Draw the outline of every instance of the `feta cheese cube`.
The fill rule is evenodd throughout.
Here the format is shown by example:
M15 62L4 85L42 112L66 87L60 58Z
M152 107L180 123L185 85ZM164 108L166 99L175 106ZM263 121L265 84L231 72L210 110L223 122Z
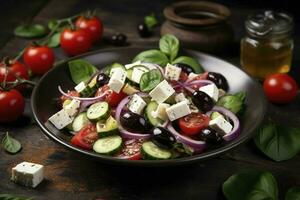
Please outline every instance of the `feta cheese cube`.
M113 90L114 92L119 93L121 90L125 82L127 74L126 71L120 68L116 68L113 72L110 79L108 84L109 88Z
M143 74L149 71L149 70L143 67L134 67L132 73L132 75L131 80L139 84L140 82L140 80Z
M65 110L70 116L74 117L79 110L80 105L80 101L75 99L74 98L71 102L64 107Z
M13 169L12 167L12 173L11 180L15 182L16 183L26 186L34 188L40 183L41 183L44 178L44 167L43 165L27 162L22 162L14 167Z
M174 66L170 64L167 64L166 68L165 66L165 77L170 80L175 80L175 81L179 80L180 74L182 69L178 67Z
M125 67L127 70L133 67L141 64L141 61L137 61L135 62L130 64L126 64Z
M186 101L189 105L190 103L190 101L185 97L184 93L179 93L175 95L175 100L177 103L179 102Z
M81 82L77 85L76 85L74 89L79 93L83 91L86 87L86 85L83 81Z
M168 118L172 121L173 121L177 119L187 115L191 113L191 111L186 101L182 101L182 102L177 103L173 105L166 109L166 114L167 112Z
M219 116L209 122L209 126L216 131L221 135L223 136L224 135L230 133L233 127L232 126L227 120L226 121L222 115Z
M128 109L133 112L140 115L147 104L146 103L139 95L135 94L134 94L128 104Z
M165 80L164 80L158 84L149 94L152 98L154 100L158 102L158 103L162 103L170 97L175 91L171 85Z
M219 93L219 91L216 85L214 84L210 84L199 88L199 91L205 92L208 95L216 102L218 101Z
M64 109L61 110L50 117L49 120L57 129L61 129L65 127L71 123L72 123L72 122L74 118L75 117L73 117Z
M191 72L190 74L189 72L188 79L191 80L198 76L200 74L198 74Z
M157 118L159 118L165 121L166 120L168 119L168 116L166 112L166 109L170 107L170 105L166 103L160 103L159 105L158 103L157 109L151 113L152 117Z

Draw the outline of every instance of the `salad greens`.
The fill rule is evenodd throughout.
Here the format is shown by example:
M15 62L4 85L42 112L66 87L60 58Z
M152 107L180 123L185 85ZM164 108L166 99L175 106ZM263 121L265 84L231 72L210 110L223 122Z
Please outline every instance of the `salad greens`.
M2 141L2 146L6 151L10 153L15 154L20 151L22 147L19 141L18 141L10 136L8 132L7 132Z
M159 47L161 51L165 54L169 56L171 62L175 59L178 53L179 49L179 42L177 38L175 36L167 34L162 37L159 42Z
M47 34L47 30L43 25L39 24L34 24L30 25L22 25L15 28L14 33L16 36L26 38L34 38L43 36Z
M246 92L238 92L238 93L231 95L232 94L228 94L222 97L218 100L217 105L224 107L228 109L234 113L236 114L242 111L245 106L244 102L246 94L244 93Z
M153 69L143 74L140 81L140 87L141 91L146 92L150 91L158 85L163 79L163 78L160 71L157 69Z
M169 60L167 56L162 52L158 50L154 49L150 50L147 50L140 53L133 59L133 62L135 62L139 60L143 62L154 63L163 66L167 65L168 62L169 64Z
M79 84L80 82L89 80L92 75L97 71L96 67L95 67L90 63L84 60L80 59L75 59L77 60L73 60L68 63L69 64L69 68L71 75L71 77L74 83Z

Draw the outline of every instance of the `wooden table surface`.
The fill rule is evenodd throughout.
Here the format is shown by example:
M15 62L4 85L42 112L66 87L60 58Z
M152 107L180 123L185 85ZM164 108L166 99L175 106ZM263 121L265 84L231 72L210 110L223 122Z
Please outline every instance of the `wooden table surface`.
M290 160L278 163L272 161L259 152L252 141L242 145L230 152L219 157L187 166L163 168L131 168L106 165L89 159L79 154L73 152L45 137L37 125L33 122L31 110L29 105L30 99L26 99L27 104L25 114L19 122L11 125L0 125L0 135L8 131L23 144L23 150L15 155L8 154L0 148L0 193L8 193L22 195L39 199L164 199L203 199L207 200L224 199L221 189L222 183L231 175L242 169L252 168L271 171L278 181L281 200L289 187L300 184L300 154ZM136 24L141 21L143 16L152 12L157 13L160 23L164 20L162 13L163 8L173 1L169 0L153 0L149 1L143 0L91 0L87 1L81 0L46 0L24 1L13 0L9 1L1 1L0 6L1 25L0 38L0 57L13 56L29 41L12 36L13 28L25 21L31 21L45 23L53 18L63 18L88 9L97 9L98 14L104 22L106 36L118 31L126 34L131 46L150 44L156 45L159 38L159 27L156 31L155 36L148 39L141 39L136 33ZM16 164L25 160L46 165L45 181L35 189L32 189L17 185L10 181L10 170ZM288 105L282 106L269 105L267 116L283 124L300 127L300 97L298 94L297 100ZM231 19L236 35L237 47L239 39L244 35L243 21L248 14L257 9L249 4L247 6L230 3L230 7L233 15ZM299 82L299 44L300 36L295 37L295 56L291 73ZM235 52L219 56L239 66L238 47ZM66 57L58 47L55 51L58 60ZM100 49L109 47L109 45L102 43L93 48Z

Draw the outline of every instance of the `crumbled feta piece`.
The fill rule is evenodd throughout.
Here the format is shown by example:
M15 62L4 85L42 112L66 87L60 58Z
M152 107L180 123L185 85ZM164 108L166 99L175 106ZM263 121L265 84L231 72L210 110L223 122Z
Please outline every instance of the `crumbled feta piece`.
M188 79L191 80L198 76L200 74L198 74L191 72L190 74L189 72Z
M143 74L149 71L149 70L144 67L134 67L132 73L132 75L131 80L137 83L140 83L140 80Z
M11 180L15 182L16 183L34 188L40 183L41 183L44 178L44 167L43 165L27 162L22 162L14 167L13 169L12 167L12 173Z
M222 115L219 116L209 122L209 126L220 134L223 135L230 133L233 127L232 126Z
M160 103L159 105L158 103L157 109L151 113L152 117L157 118L159 118L165 121L166 120L168 119L168 116L166 112L166 109L170 107L170 105L166 103Z
M135 62L130 64L126 64L125 67L127 70L133 67L141 64L141 61L137 61Z
M175 80L175 81L179 80L180 74L182 69L178 67L172 65L168 63L166 67L165 68L165 74L164 74L166 78L167 79L171 80Z
M121 68L116 68L113 72L109 81L108 85L110 89L117 93L119 93L121 90L125 82L127 74L127 72Z
M158 103L162 103L170 97L175 91L171 85L165 80L164 80L158 84L149 94L152 98L154 100L158 102Z
M182 102L177 103L173 105L166 109L166 114L167 112L168 118L172 121L173 121L177 119L187 115L191 113L191 111L186 101L182 101Z
M72 122L74 118L75 117L73 117L64 109L61 110L50 117L49 120L57 129L61 129L65 127L71 123L72 123Z
M133 112L140 115L147 104L146 103L139 95L135 94L134 94L128 104L128 109Z
M69 115L73 117L74 116L75 116L79 109L80 105L80 101L75 99L73 99L70 103L66 105L63 109L66 110L66 111Z
M210 85L203 86L199 88L199 91L205 92L208 95L216 102L218 101L219 93L219 91L216 85L214 84L208 84Z
M74 89L79 93L83 91L86 87L86 85L83 81L81 82L77 85L76 85Z
M179 102L186 101L189 105L190 103L190 101L185 97L184 93L179 93L175 95L175 100L177 103Z

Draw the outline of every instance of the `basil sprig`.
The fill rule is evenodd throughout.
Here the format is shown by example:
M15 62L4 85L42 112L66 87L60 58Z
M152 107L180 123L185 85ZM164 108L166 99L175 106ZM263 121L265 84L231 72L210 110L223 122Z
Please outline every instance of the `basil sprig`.
M185 56L181 56L177 58L172 62L172 64L181 63L188 65L193 69L195 73L200 74L198 73L203 73L204 71L204 70L200 63L195 59L191 57Z
M47 30L43 25L39 24L33 24L29 25L22 25L15 28L14 33L16 36L26 38L34 38L41 37L47 34Z
M150 91L158 85L162 80L163 79L160 71L156 69L153 69L143 74L140 80L140 87L141 91L146 92Z
M239 92L235 94L229 94L222 97L218 100L217 105L220 106L224 107L228 109L234 113L236 114L242 112L245 107L245 102L244 104L246 94L244 93L246 92Z
M69 67L69 72L70 70L71 77L74 83L79 84L80 82L89 80L90 77L97 71L96 67L92 65L92 64L85 60L79 59L75 59L77 60L73 60L68 63Z
M133 62L135 62L139 60L143 62L153 63L157 64L161 66L163 66L167 65L168 62L169 64L169 60L167 56L162 52L158 50L154 49L150 50L147 50L140 53L133 59Z
M15 154L20 151L22 147L20 142L17 140L11 137L8 132L7 132L3 139L2 140L2 147L8 152L12 154Z
M179 40L173 35L171 35L167 34L162 37L159 42L159 47L161 51L162 52L167 55L169 56L170 62L172 62L176 57L178 53L179 49Z

